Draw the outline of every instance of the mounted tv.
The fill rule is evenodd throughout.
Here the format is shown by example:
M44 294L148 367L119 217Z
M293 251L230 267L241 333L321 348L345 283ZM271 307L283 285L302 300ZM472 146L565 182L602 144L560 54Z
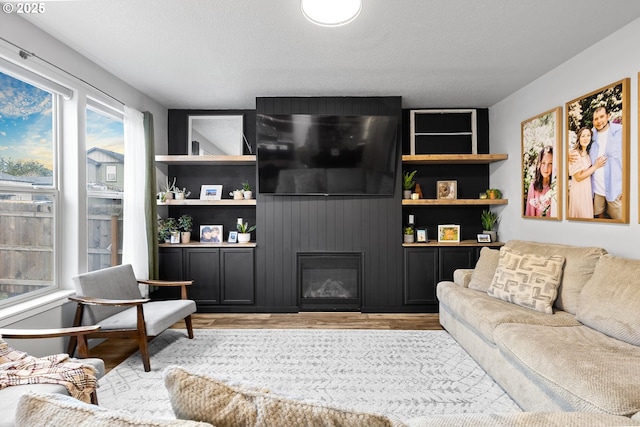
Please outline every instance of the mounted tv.
M374 115L314 115L294 114L286 115L258 114L256 120L257 140L258 189L261 194L288 195L378 195L393 196L395 187L395 176L397 164L398 125L396 116Z

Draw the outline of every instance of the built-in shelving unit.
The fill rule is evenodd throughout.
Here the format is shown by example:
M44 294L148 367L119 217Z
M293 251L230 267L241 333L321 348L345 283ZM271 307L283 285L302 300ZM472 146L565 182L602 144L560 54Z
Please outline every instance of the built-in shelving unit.
M256 160L256 155L237 155L233 156L221 155L206 155L202 156L188 155L156 155L154 160L158 163L161 163L169 165L248 165L255 164Z
M403 155L402 160L403 164L489 164L495 162L507 160L508 156L507 154L418 154L416 155Z

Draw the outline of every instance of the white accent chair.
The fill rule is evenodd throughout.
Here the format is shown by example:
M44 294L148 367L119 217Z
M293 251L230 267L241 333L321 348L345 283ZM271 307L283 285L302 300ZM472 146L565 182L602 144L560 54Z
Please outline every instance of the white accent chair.
M193 338L191 314L197 311L195 301L187 299L187 287L194 281L173 281L137 280L131 265L126 264L107 268L79 275L73 279L77 294L69 299L78 303L73 326L100 324L100 330L88 336L90 338L127 337L137 339L145 371L150 371L150 365L148 345L148 338L156 336L176 323L184 319L189 339ZM152 286L179 286L181 290L181 299L161 301L153 301L148 298L143 298L138 287L140 283ZM75 352L76 340L72 338L69 343L68 351L71 355Z

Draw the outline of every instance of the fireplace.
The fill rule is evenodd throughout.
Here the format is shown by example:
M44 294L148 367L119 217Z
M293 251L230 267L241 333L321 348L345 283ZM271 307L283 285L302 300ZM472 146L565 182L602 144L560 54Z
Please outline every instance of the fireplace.
M297 278L299 293L299 306L301 311L360 311L362 286L362 253L313 252L315 253L297 253Z

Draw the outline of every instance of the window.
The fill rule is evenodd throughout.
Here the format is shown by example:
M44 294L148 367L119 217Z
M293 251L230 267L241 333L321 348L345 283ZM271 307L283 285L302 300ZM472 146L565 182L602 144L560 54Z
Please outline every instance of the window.
M122 117L102 104L88 98L88 107L86 112L87 184L87 198L88 271L94 271L114 265L121 265L122 255L123 188L124 184L124 127Z
M18 78L0 72L0 231L0 304L11 303L56 287L55 277L57 201L56 156L59 95L32 85Z

